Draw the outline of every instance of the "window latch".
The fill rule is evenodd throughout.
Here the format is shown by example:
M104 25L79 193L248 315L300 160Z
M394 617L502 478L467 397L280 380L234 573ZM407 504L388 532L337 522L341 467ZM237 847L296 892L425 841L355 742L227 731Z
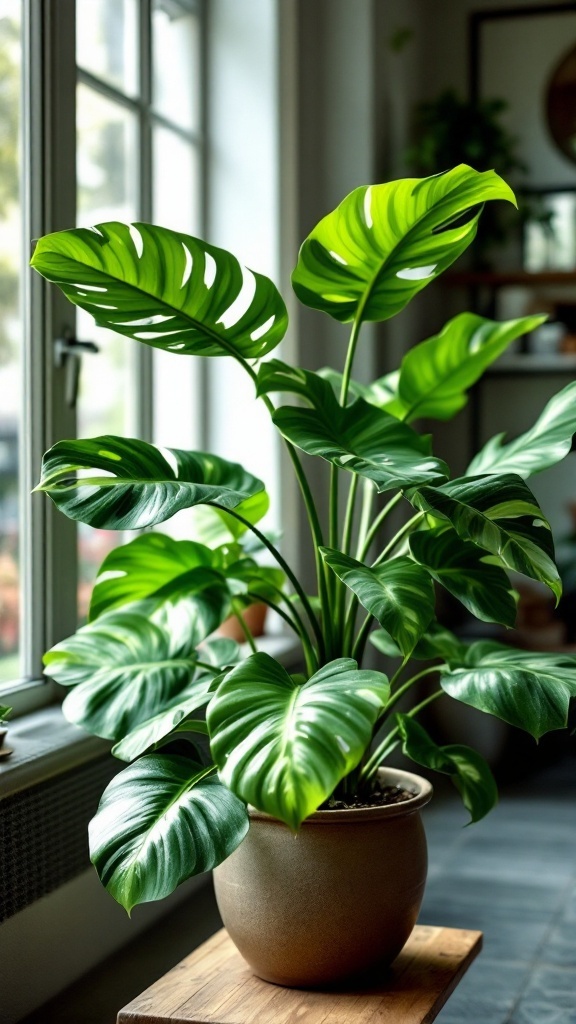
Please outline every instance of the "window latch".
M84 353L99 353L99 347L95 342L77 340L70 331L65 331L62 337L56 339L54 343L54 349L55 367L64 369L66 374L65 381L65 401L69 408L76 408L79 388L81 362L81 358Z

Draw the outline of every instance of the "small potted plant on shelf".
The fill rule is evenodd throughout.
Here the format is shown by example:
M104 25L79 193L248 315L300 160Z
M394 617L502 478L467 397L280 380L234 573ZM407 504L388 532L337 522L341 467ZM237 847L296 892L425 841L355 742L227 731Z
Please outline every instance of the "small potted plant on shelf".
M430 796L430 783L416 775L381 766L397 747L417 764L452 777L474 822L489 811L498 797L491 771L478 753L462 745L438 746L417 718L430 702L459 700L538 736L566 725L570 699L576 695L576 659L571 655L523 652L486 640L467 645L435 622L434 586L444 587L480 620L512 627L517 605L508 570L542 582L559 598L560 585L549 524L525 479L567 455L576 426L575 382L553 399L531 431L507 443L497 436L478 453L464 476L454 479L415 421L450 418L466 404L467 391L512 341L544 319L537 316L499 323L465 312L406 353L399 370L367 386L353 380L353 365L363 323L390 319L472 243L484 202L515 199L500 176L461 165L441 175L358 188L316 226L301 248L292 283L300 301L352 326L345 366L318 373L267 358L288 329L286 306L271 280L242 268L231 254L196 238L153 225L112 223L51 234L38 241L31 264L106 328L175 354L232 358L243 367L287 447L310 523L318 590L311 595L259 524L268 506L263 483L249 470L209 453L157 448L140 440L111 436L59 442L45 454L39 487L70 518L110 530L154 528L184 507L206 505L234 539L214 546L147 532L108 555L94 589L88 624L46 654L46 672L70 691L62 705L68 718L114 743L113 753L129 763L108 786L90 829L91 857L106 888L125 907L164 897L188 876L216 867L217 894L228 930L258 975L284 984L319 985L395 957L416 921L425 878L425 842L418 812ZM290 674L246 635L250 651L212 634L224 617L257 598L278 611L302 644L302 672ZM302 451L330 465L329 517L325 524L318 514ZM361 667L368 640L397 660L391 676ZM250 534L272 554L279 571L258 565L240 542ZM409 513L395 535L388 528L390 513L401 504Z

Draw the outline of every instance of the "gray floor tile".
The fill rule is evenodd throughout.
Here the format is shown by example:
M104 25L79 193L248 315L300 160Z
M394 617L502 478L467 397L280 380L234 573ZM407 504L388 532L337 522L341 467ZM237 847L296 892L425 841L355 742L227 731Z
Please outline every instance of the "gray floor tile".
M527 965L490 959L484 953L472 966L437 1018L438 1024L499 1024L505 1024L522 991L527 979L529 969Z
M546 967L538 967L531 973L530 980L511 1018L510 1024L576 1024L576 972L570 969Z

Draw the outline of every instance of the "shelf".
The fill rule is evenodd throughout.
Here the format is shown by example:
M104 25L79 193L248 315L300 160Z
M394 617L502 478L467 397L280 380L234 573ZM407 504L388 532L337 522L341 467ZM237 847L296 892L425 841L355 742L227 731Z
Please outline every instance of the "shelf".
M527 375L539 373L550 374L565 373L576 377L576 354L570 354L552 353L548 354L534 353L512 353L502 357L487 370L485 375L497 376L502 375Z
M532 287L539 285L553 285L576 286L576 271L560 271L556 270L537 272L531 272L519 270L507 272L473 271L467 272L457 272L445 275L444 282L451 287L462 287L481 286L495 288L513 285Z

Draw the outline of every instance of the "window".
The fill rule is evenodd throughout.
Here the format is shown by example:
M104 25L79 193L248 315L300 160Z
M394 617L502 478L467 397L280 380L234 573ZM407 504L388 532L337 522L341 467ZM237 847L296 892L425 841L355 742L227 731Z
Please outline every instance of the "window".
M202 190L204 161L202 84L203 22L201 0L60 0L42 5L32 0L0 0L0 691L23 694L26 701L45 701L47 688L30 686L41 674L41 653L59 638L73 631L84 614L96 568L118 535L79 529L49 508L44 496L31 495L43 451L61 437L90 436L107 432L141 436L160 443L199 447L199 371L194 360L186 360L186 373L177 359L95 329L90 317L78 311L26 270L31 238L75 224L88 225L107 220L150 220L194 234L202 233ZM94 343L99 352L69 349L70 340Z

